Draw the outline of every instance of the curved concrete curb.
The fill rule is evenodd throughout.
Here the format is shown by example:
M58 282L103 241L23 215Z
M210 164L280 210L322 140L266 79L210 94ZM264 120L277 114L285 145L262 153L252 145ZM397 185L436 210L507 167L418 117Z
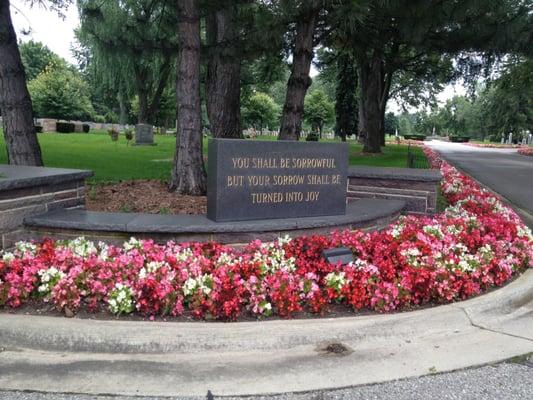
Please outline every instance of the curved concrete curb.
M372 383L458 369L494 362L533 351L533 270L529 270L520 278L501 289L468 301L407 313L332 319L231 323L163 323L85 320L0 314L0 343L5 349L0 355L0 387L4 389L64 392L167 396L190 395L204 396L209 389L216 395L258 394L325 389ZM342 355L327 351L327 344L340 343L348 349Z

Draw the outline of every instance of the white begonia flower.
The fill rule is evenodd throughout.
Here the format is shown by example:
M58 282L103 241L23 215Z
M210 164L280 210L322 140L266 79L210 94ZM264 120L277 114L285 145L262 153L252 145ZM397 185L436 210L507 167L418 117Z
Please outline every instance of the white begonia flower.
M403 229L406 227L402 224L399 224L392 226L390 232L391 236L396 239L400 236L403 231Z
M456 235L462 232L462 231L461 227L458 227L454 225L451 225L447 227L448 234L449 233L455 235Z
M217 259L215 263L218 266L222 266L224 265L229 266L233 266L242 262L242 257L236 257L225 252L224 253L223 251Z
M344 286L348 283L348 281L345 276L345 272L332 272L328 274L327 274L325 278L326 285L331 288L338 292L340 292Z
M292 240L292 239L289 235L285 235L285 236L278 238L278 245L281 246L287 244L289 244Z
M182 262L193 261L195 260L194 255L191 249L189 248L183 248L185 249L181 249L176 255L176 260Z
M427 225L423 227L423 231L428 234L432 235L438 239L442 239L444 236L440 225L439 224L435 224L433 225Z
M98 258L103 261L107 261L109 258L109 246L105 243L100 241L98 244L99 254L98 253Z
M66 247L72 251L74 255L81 257L86 257L97 252L97 249L93 242L85 239L84 237L79 237L75 239L68 242Z
M2 256L2 261L8 264L9 264L15 259L15 255L13 253L9 252L4 252Z
M38 286L38 292L44 295L49 295L52 291L55 286L65 275L63 272L54 267L49 267L51 268L39 270L38 273L40 279L41 285Z
M129 251L135 248L140 249L142 249L142 242L139 240L133 237L131 237L129 241L124 243L123 248L127 251Z
M182 286L182 290L185 296L189 296L195 294L198 290L202 290L204 294L208 295L212 292L212 287L213 279L211 274L204 274L196 278L191 277L186 280Z
M522 225L518 225L517 228L517 236L520 237L524 237L530 239L528 240L533 240L533 236L532 232L529 227Z
M461 256L458 264L457 265L458 269L459 269L465 272L474 272L480 266L480 262L475 256L468 254L464 254L466 255Z
M400 254L407 258L407 262L411 265L415 267L419 267L421 264L418 258L421 254L421 253L418 248L408 248L410 249L403 250Z
M111 292L107 301L110 311L115 314L125 313L129 313L133 311L134 307L133 290L129 286L119 283L115 284L115 289Z
M30 242L24 241L20 241L15 244L16 251L17 250L22 254L24 254L29 253L33 255L35 254L37 250L37 246L34 244Z

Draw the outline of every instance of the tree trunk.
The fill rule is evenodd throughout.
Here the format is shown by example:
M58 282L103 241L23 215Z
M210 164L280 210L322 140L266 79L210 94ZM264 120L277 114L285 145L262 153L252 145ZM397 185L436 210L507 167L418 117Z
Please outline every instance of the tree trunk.
M359 107L358 109L357 95L358 75L355 61L350 53L344 51L338 56L337 67L336 103L335 101L336 124L335 131L342 141L346 141L347 136L352 135L357 135L357 126Z
M381 153L381 126L382 122L381 105L381 98L383 86L382 83L382 61L380 56L375 54L370 60L366 59L360 62L361 94L362 117L364 121L364 147L363 151L369 153Z
M381 138L381 145L385 146L386 143L385 138L385 120L386 106L390 95L390 91L392 80L392 72L385 73L385 71L383 71L381 80L382 84L382 92L380 98L381 120L380 132Z
M177 78L177 113L178 123L176 139L176 150L171 179L170 188L180 194L195 195L203 195L206 191L206 178L202 150L202 136L200 90L200 19L198 7L198 0L177 0L179 47Z
M363 110L363 106L362 95L361 93L361 98L359 99L358 110L358 140L360 143L364 143L365 138L366 134L365 117ZM360 81L360 76L359 79ZM361 86L361 81L360 84Z
M0 108L3 119L3 126L9 164L43 166L41 152L36 133L33 118L33 109L31 99L27 89L25 75L10 14L10 0L0 0Z
M386 145L385 134L385 126L384 122L385 116L385 107L381 107L381 104L380 106L380 144L381 146L385 146Z
M145 124L149 123L148 118L148 73L147 69L140 65L134 64L135 82L135 86L137 94L139 105L138 124Z
M306 93L311 83L311 79L309 76L310 68L313 57L313 41L319 9L317 5L318 1L314 1L307 15L301 17L296 26L295 46L293 52L293 59L291 69L291 73L287 85L286 97L282 115L278 140L299 140L304 109L304 102Z
M157 86L155 92L153 93L151 101L148 102L147 118L150 123L156 123L156 116L160 109L161 103L161 99L169 78L172 65L172 58L170 54L165 54L163 64L159 72L158 77Z
M139 103L139 107L138 124L154 124L156 115L159 110L162 95L168 81L172 64L172 60L171 55L166 54L158 76L157 85L154 92L154 82L151 76L151 72L146 66L140 65L134 65L136 90Z
M210 123L210 129L213 137L232 138L242 138L240 106L240 95L241 87L240 83L241 61L238 48L238 34L235 20L238 6L223 3L223 8L209 15L206 19L206 26L207 40L210 53L207 67L206 88L206 104L207 112Z
M123 87L124 86L120 85L119 90L117 94L117 100L119 104L119 124L122 125L126 125L128 119L127 116L127 111L126 104Z

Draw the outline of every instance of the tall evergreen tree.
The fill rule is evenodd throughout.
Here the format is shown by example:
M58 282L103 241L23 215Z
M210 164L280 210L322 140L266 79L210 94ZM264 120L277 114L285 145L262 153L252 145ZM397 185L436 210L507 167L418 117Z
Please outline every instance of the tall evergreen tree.
M177 116L178 122L176 140L176 150L173 167L170 188L180 194L195 195L206 194L206 175L202 152L202 132L200 90L200 49L201 45L200 30L200 17L198 0L176 0L177 6L177 23L179 42L179 51L177 71L177 85L176 89L177 103Z
M205 90L206 90L206 103L211 132L214 137L235 138L242 138L241 119L240 109L241 87L240 81L242 57L238 22L240 2L232 0L217 1L214 9L207 8L206 25L206 33L208 54L207 71Z
M358 104L357 91L358 81L357 68L354 57L349 50L341 50L337 57L337 75L336 98L335 106L336 122L335 132L340 137L342 141L346 141L347 136L357 135L358 117Z
M17 43L16 35L11 18L9 0L0 0L0 108L3 119L3 126L5 141L7 146L8 160L9 164L42 166L43 164L40 147L38 142L33 120L33 109L31 99L26 84L26 77Z
M454 55L467 51L492 52L527 51L526 41L531 39L530 17L531 1L495 0L480 1L472 0L457 2L452 0L438 1L413 0L408 2L399 0L395 1L346 2L338 11L331 13L334 18L330 19L331 27L342 27L343 41L350 44L356 57L359 73L361 95L360 110L360 126L362 130L365 152L379 152L383 140L385 107L389 98L395 75L400 71L408 70L423 72L436 61L434 55ZM359 18L354 17L358 12ZM350 11L351 7L357 11Z
M322 1L318 0L290 2L294 10L288 11L294 13L295 19L295 24L294 41L292 53L291 73L288 81L285 101L282 113L280 130L278 140L298 140L300 137L301 126L304 110L304 103L307 90L311 84L311 79L309 75L312 60L314 55L315 35L320 13L322 9Z
M138 123L154 123L160 106L162 97L171 77L177 53L177 41L175 27L175 13L168 0L125 0L120 2L92 0L78 0L81 24L77 35L82 45L91 49L92 62L96 64L100 72L114 89L115 93L120 93L123 99L127 93L136 93L139 103Z

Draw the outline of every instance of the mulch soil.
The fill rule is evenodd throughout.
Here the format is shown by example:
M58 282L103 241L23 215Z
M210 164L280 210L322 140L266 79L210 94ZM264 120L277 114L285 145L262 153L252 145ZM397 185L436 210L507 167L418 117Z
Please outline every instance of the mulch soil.
M155 214L205 214L207 210L207 201L205 196L191 196L179 195L168 190L168 184L163 182L152 180L137 180L133 181L123 181L118 183L87 186L86 195L86 209L92 211L119 212L135 212Z

